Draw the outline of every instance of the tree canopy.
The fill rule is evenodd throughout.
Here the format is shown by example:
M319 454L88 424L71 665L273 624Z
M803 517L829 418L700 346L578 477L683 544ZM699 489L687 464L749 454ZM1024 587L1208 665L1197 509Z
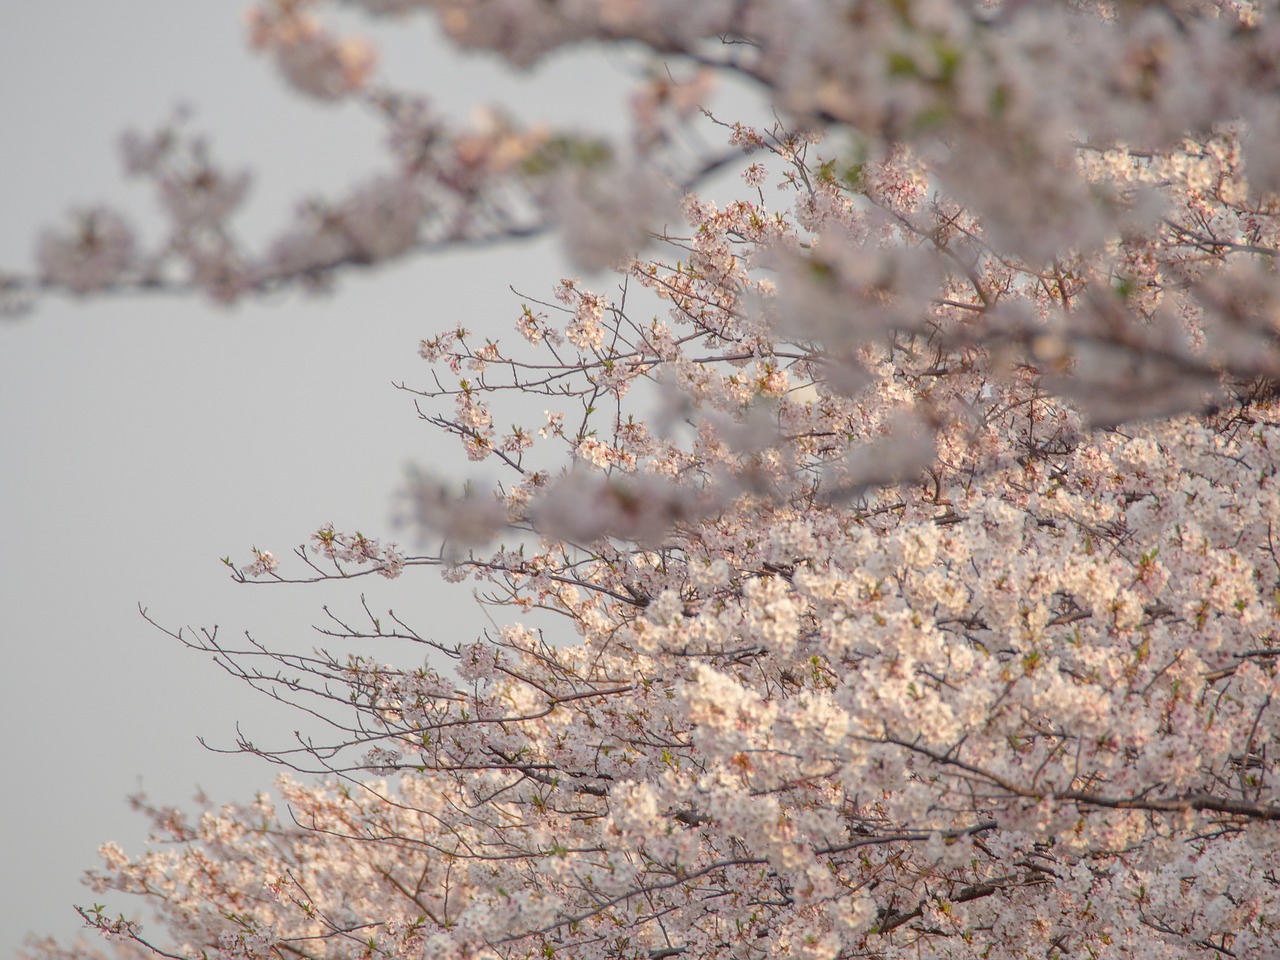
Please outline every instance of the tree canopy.
M248 182L177 125L125 138L128 168L154 182L171 221L165 240L145 250L120 212L90 208L38 241L38 272L4 279L10 298L163 289L231 302L288 287L321 292L355 268L555 229L579 271L526 296L512 329L451 327L423 338L419 412L505 476L497 488L461 488L442 473L412 476L398 502L419 549L324 524L290 557L259 549L227 566L245 583L438 573L475 584L510 622L481 637L446 639L380 610L325 621L333 651L301 656L162 626L254 688L296 706L311 726L293 745L239 745L295 772L250 804L151 810L159 843L134 856L108 844L90 884L112 903L81 908L110 946L37 944L33 957L325 958L1264 957L1280 951L1277 665L1280 626L1277 216L1280 161L1280 12L1274 4L720 0L691 5L660 0L362 0L368 15L434 14L451 38L526 66L570 44L616 44L650 51L656 67L636 88L629 139L549 129L494 111L470 129L447 125L422 97L380 86L371 46L327 31L320 0L272 0L250 12L250 38L306 96L359 99L386 118L391 167L345 197L305 204L296 222L257 250L230 227ZM722 75L749 78L777 110L770 127L705 114L698 107ZM698 187L726 169L739 175L738 200L712 204ZM386 664L359 652L369 638L402 640L405 660ZM118 893L138 894L149 918L119 912Z

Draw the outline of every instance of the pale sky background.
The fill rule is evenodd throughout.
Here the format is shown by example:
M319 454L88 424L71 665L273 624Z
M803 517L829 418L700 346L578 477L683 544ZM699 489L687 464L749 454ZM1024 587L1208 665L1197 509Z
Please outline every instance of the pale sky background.
M285 297L226 310L179 298L45 301L21 320L0 320L0 648L3 654L0 724L0 956L11 955L28 931L70 940L81 925L70 905L92 901L78 879L108 838L138 853L147 830L125 801L140 785L156 803L185 805L199 785L217 800L245 800L270 784L276 770L253 758L216 756L198 746L196 735L230 745L237 719L262 743L294 729L293 719L141 621L139 602L165 625L218 626L228 639L248 629L270 646L309 650L324 603L339 613L355 610L360 595L451 642L473 638L487 622L465 587L446 584L432 571L313 587L243 587L230 582L219 556L247 562L253 544L285 554L325 521L373 535L391 534L392 495L410 461L465 475L468 465L455 443L440 440L391 382L424 383L428 368L416 355L417 341L464 318L469 329L508 336L520 307L506 285L540 296L571 271L553 242L411 262L345 280L330 298ZM243 42L242 4L216 0L14 0L0 5L0 270L31 269L34 236L73 205L109 201L145 228L155 203L145 186L122 178L115 144L123 128L154 126L179 102L189 104L220 161L251 165L257 178L243 223L257 240L284 222L295 200L311 190L337 194L379 167L380 128L355 107L326 107L293 95ZM618 128L628 79L598 53L575 54L528 76L502 71L491 58L453 55L423 18L362 33L382 41L385 77L423 90L461 117L487 98L508 102L530 117ZM418 654L388 648L377 655L401 662Z

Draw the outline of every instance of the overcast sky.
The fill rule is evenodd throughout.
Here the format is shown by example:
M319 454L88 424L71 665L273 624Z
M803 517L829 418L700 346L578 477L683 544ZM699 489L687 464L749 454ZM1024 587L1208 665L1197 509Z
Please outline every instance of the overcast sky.
M453 443L441 443L392 381L423 382L428 369L415 353L419 339L464 318L472 330L506 334L520 309L506 285L543 294L568 270L553 243L417 262L347 281L328 299L289 298L225 310L179 299L49 300L21 320L0 320L0 604L3 654L0 747L5 788L0 794L0 955L11 955L27 931L70 938L80 926L70 904L90 902L78 878L108 838L138 853L146 830L125 801L141 785L157 803L185 805L199 785L217 799L244 800L271 783L273 770L250 758L214 756L196 744L197 734L227 745L237 719L263 740L293 728L283 715L141 621L139 603L167 625L218 626L225 637L250 629L267 645L308 649L322 604L351 611L360 594L449 640L472 638L485 623L465 586L450 586L429 570L391 582L269 588L235 586L218 560L227 553L245 562L253 544L283 554L326 520L373 534L391 533L392 494L410 462L468 466ZM294 200L308 191L338 192L377 168L380 131L356 109L317 106L291 95L244 43L239 5L220 0L47 0L0 4L0 210L0 269L31 269L34 236L73 205L109 201L145 227L154 211L146 188L122 180L115 144L125 126L150 127L185 102L224 162L252 164L257 178L245 222L257 238L284 220ZM618 116L624 81L599 55L580 56L537 73L536 82L498 70L490 59L450 56L424 19L374 35L395 37L384 53L390 78L425 89L464 118L470 105L495 96L554 120Z

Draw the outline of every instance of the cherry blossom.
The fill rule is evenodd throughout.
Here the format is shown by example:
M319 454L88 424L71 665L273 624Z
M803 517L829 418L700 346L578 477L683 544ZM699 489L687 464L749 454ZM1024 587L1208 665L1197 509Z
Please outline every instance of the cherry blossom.
M71 232L60 234L49 230L41 236L37 254L44 282L64 286L76 294L87 294L110 287L129 267L133 254L134 240L132 232L120 215L104 208L95 208L78 213Z
M452 38L526 66L571 44L631 42L676 66L639 83L630 140L614 143L487 114L455 130L420 97L378 87L372 49L326 31L321 0L272 0L251 13L251 42L274 55L287 81L311 96L360 98L386 119L392 168L341 198L306 200L295 223L258 256L226 226L248 183L172 133L128 140L129 166L158 183L196 289L227 300L295 283L322 289L349 267L557 226L580 275L522 294L506 329L424 331L420 385L406 384L422 416L502 477L487 487L415 472L400 493L414 548L325 524L288 559L257 548L231 575L243 583L314 582L435 570L496 609L485 635L444 639L370 606L321 624L331 649L292 655L202 631L162 629L313 724L291 744L236 744L293 772L248 805L201 803L198 816L137 801L160 842L138 853L108 845L89 883L96 898L134 894L150 917L81 907L107 947L35 944L31 956L312 957L604 958L1265 957L1280 953L1280 748L1276 718L1280 625L1277 225L1276 12L1271 5L1188 2L1172 6L908 3L415 0L358 3L370 14L432 13ZM89 293L142 283L143 267L119 216L98 210L41 241L39 288ZM777 113L767 128L696 112L715 76L751 79ZM698 191L711 173L733 163L743 196L718 204ZM405 659L390 664L360 651L370 641L400 641ZM689 152L693 123L725 146ZM151 285L171 283L162 257L145 268Z
M1044 372L955 337L969 314L935 301L921 330L840 343L863 372L860 386L827 377L831 362L805 331L769 319L777 301L755 292L782 239L803 240L801 227L746 234L767 212L748 203L731 215L702 201L688 204L700 240L677 262L632 260L617 282L650 291L652 303L610 298L566 279L529 338L530 306L515 319L512 344L455 330L424 341L425 362L457 372L419 396L471 457L507 389L556 399L562 411L527 420L518 452L497 453L511 484L456 500L423 476L412 481L424 535L447 538L440 551L405 555L373 538L324 526L274 578L313 581L428 565L480 584L487 603L560 612L571 629L556 637L518 625L456 643L433 639L391 614L332 620L325 630L336 645L391 637L433 652L425 665L390 664L354 654L287 655L228 646L213 632L173 632L251 685L332 721L327 733L281 749L239 745L323 781L277 783L288 818L265 795L254 808L208 806L197 824L175 811L149 811L173 845L134 857L106 847L96 889L140 894L156 906L175 955L476 956L856 956L1040 954L1264 956L1280 947L1276 889L1275 644L1280 566L1274 555L1280 439L1272 396L1238 383L1219 411L1097 429L1043 387ZM639 429L622 406L599 403L604 369L620 380L654 384L670 395L668 424ZM158 945L145 922L85 911L92 925L131 944ZM835 202L805 215L815 236L849 212ZM586 318L605 332L598 340L568 334ZM815 172L781 147L801 184Z

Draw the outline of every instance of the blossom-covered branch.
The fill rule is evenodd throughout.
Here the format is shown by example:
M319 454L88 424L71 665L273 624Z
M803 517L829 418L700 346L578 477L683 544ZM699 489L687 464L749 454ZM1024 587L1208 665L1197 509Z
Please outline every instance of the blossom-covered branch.
M672 213L674 125L693 121L701 81L658 83L638 96L631 152L614 156L498 124L487 158L519 158L456 193L488 210L516 184L591 266L614 265L608 282L569 277L511 310L516 337L461 327L429 333L419 350L429 369L411 391L420 416L503 476L492 490L414 473L402 490L402 519L418 550L325 525L288 560L259 547L231 575L244 583L314 582L435 567L513 615L553 611L553 628L508 623L480 637L444 638L363 604L357 619L326 611L323 650L301 656L186 629L168 632L309 723L290 744L262 745L241 732L234 746L319 781L279 780L280 801L206 808L199 820L147 807L166 846L132 857L109 845L93 888L141 895L182 957L800 958L1045 956L1264 957L1280 952L1280 730L1275 715L1280 649L1280 421L1275 259L1279 159L1272 8L1229 4L708 3L364 2L371 14L432 9L451 36L525 64L570 43L635 41L674 60L754 77L784 118L768 128L722 123L740 159L743 198L720 206L688 188ZM357 96L372 68L365 50L326 38L311 16L323 3L276 0L255 15L255 39L309 95ZM371 221L364 241L341 209L329 275L358 251L408 251L407 232ZM134 921L86 912L93 926L132 945L160 943ZM415 177L439 179L462 140L442 132ZM556 187L543 194L527 161L554 152ZM397 665L359 651L391 639L414 653ZM93 236L116 235L118 223L98 216Z

